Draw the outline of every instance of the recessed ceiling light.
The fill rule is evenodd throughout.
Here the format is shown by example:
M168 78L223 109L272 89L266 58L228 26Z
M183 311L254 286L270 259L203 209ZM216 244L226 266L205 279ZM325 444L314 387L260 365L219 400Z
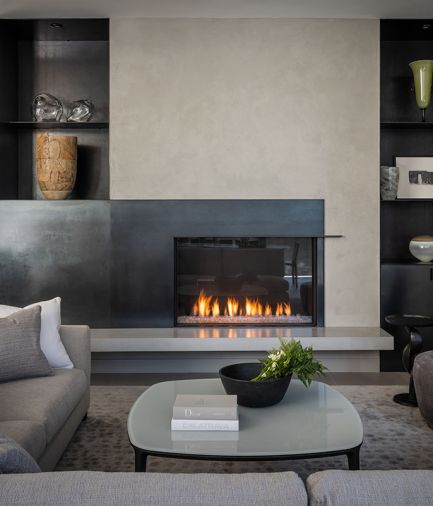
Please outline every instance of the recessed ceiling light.
M50 24L50 28L55 29L63 29L63 24L55 22L54 22Z
M431 28L431 24L425 23L427 24L423 24L422 27L423 30L426 30Z

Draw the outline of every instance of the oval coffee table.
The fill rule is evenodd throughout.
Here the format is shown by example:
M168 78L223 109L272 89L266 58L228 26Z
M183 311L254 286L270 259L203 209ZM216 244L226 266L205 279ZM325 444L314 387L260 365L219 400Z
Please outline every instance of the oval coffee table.
M314 381L308 389L299 380L293 380L282 403L266 408L248 408L239 406L239 432L181 431L171 431L172 408L177 394L226 394L219 379L198 379L157 383L146 390L134 403L128 417L128 435L135 452L135 471L145 471L147 456L152 455L174 458L217 460L253 461L262 460L285 460L347 455L350 470L359 469L359 452L363 439L363 427L358 413L352 404L343 395L324 383Z

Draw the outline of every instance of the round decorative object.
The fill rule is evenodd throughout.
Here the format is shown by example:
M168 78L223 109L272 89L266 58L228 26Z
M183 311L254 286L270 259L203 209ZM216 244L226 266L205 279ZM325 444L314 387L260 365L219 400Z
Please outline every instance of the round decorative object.
M92 103L88 100L79 100L72 103L70 107L71 109L70 113L67 119L68 121L77 122L85 122L89 121L94 111L94 107Z
M260 363L240 363L223 367L219 372L220 377L225 390L229 395L237 395L239 405L249 407L264 407L276 404L282 400L289 386L292 375L283 378L279 378L262 381L251 381L251 379L257 376L263 367Z
M380 191L382 200L394 200L397 198L397 194L399 181L399 168L394 166L380 166Z
M38 122L49 121L60 121L61 117L63 113L63 107L61 101L52 95L45 93L43 93L38 95L34 98L32 108L34 120Z
M47 199L54 200L62 200L68 198L74 187L76 178L77 158L77 137L73 136L55 135L44 132L37 134L36 141L36 155L37 177L39 186L43 194Z
M433 236L424 235L422 236L417 236L412 239L409 244L409 249L412 255L419 260L424 263L430 263L433 259Z

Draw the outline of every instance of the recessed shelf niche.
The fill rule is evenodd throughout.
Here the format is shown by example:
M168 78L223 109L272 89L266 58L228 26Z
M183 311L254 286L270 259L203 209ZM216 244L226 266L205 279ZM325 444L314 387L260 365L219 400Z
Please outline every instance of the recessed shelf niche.
M0 199L43 199L36 180L34 156L35 137L39 131L47 130L51 132L78 136L77 179L71 199L109 199L109 24L107 19L63 19L59 20L0 20L0 152L3 163ZM75 100L88 99L95 105L95 112L88 123L57 122L37 123L32 119L32 100L38 93L49 93L59 98L66 107Z

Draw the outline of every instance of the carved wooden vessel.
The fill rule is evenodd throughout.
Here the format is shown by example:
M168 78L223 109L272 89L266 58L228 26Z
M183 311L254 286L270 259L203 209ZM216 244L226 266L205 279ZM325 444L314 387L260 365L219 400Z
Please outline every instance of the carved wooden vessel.
M68 198L74 187L76 178L77 160L77 137L73 136L58 135L45 133L38 133L36 137L36 155L37 177L39 186L43 194L47 199L54 200L60 200Z

